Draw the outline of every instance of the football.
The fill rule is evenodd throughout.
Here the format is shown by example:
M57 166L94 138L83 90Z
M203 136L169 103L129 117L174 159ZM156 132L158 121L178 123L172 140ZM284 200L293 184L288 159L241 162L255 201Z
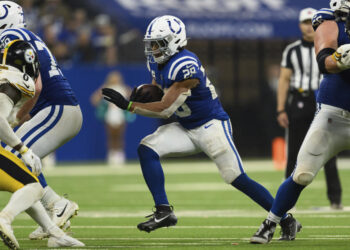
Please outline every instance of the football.
M143 103L160 101L162 98L164 94L163 90L159 87L157 85L149 84L143 84L139 86L133 91L133 92L130 97L130 101L140 102Z

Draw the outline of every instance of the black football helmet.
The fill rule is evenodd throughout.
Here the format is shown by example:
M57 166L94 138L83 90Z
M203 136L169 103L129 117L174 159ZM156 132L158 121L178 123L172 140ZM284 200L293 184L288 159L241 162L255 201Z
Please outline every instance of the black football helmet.
M13 40L6 45L4 49L2 49L0 54L1 60L1 66L11 66L16 68L22 72L28 75L35 81L39 75L40 71L40 66L37 53L30 43L26 41L20 40Z

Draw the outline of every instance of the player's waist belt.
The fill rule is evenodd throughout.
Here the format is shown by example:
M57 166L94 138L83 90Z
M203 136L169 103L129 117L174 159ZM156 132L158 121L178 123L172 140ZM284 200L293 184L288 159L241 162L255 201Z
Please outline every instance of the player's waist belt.
M322 109L326 109L338 114L339 115L340 115L346 118L350 119L350 111L345 110L341 108L325 104L321 103L320 104L320 108Z
M301 88L292 88L291 90L290 88L290 93L294 95L300 95L304 97L307 97L311 95L314 95L314 91L312 90L305 90Z

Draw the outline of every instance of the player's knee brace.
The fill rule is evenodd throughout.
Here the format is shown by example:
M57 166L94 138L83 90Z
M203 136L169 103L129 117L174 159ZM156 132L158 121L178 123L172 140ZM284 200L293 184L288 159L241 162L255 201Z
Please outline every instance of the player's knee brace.
M297 172L293 174L293 181L297 183L298 184L305 186L309 185L313 180L314 178L314 174L311 172Z

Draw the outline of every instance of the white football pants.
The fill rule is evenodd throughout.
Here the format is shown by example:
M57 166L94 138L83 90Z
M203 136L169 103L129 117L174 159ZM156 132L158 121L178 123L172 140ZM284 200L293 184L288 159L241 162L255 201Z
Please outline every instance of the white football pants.
M312 182L313 179L328 160L339 153L344 150L350 149L350 112L330 105L321 104L320 108L313 121L310 127L299 151L296 168L293 175L293 180L299 184L303 185L307 185Z
M54 151L74 137L80 131L82 124L82 114L79 105L75 106L67 105L54 105L45 108L37 113L35 116L20 126L16 133L25 145L32 149L35 154L41 158L42 158ZM18 155L18 152L14 150L10 147L6 145L6 149Z
M223 121L217 120L212 120L197 128L188 130L183 127L177 122L161 126L152 134L145 137L140 143L155 151L160 157L167 156L182 156L194 154L199 152L203 152L215 162L223 179L229 184L233 182L240 174L244 172L242 162L233 142L232 135L232 130L230 120Z

